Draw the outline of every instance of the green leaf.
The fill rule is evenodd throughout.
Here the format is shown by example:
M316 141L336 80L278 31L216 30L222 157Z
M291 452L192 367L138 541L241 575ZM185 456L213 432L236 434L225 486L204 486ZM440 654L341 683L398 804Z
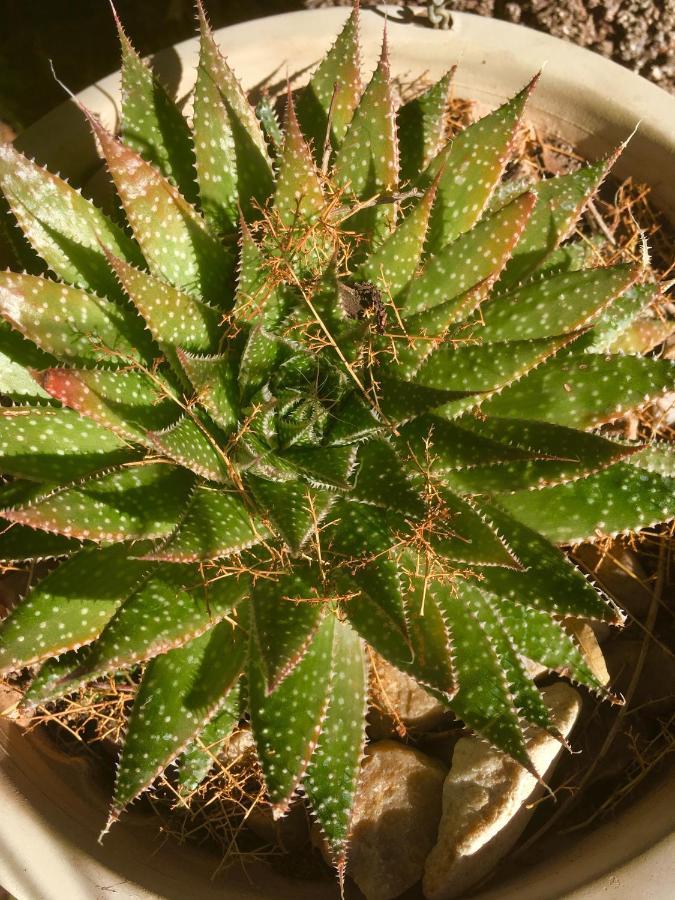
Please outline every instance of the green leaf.
M0 394L9 400L17 402L28 402L35 403L41 401L49 401L49 395L41 387L27 368L5 353L0 348ZM4 336L0 330L0 345Z
M89 645L85 645L76 650L69 650L59 656L47 659L43 662L24 693L21 702L21 708L31 712L38 705L64 697L76 690L79 685L79 680L69 680L70 673L80 665L89 651Z
M228 615L249 590L248 578L219 578L209 581L193 566L166 566L156 566L145 582L121 605L88 652L82 663L75 671L71 670L69 682L74 686L107 673L131 667L135 663L150 659L184 645L213 627Z
M269 796L276 816L282 815L287 809L291 798L303 776L319 737L328 701L328 686L332 663L332 651L335 616L328 612L319 626L303 658L271 694L267 693L265 675L258 652L251 647L248 680L252 729Z
M358 449L357 470L354 486L350 492L351 498L386 509L394 509L414 515L424 514L424 505L418 491L414 488L411 473L404 470L395 450L383 440L374 440L366 443Z
M128 547L117 546L106 548L89 548L81 550L42 579L4 621L0 629L0 671L11 671L78 647L95 639L120 605L135 588L148 568L148 563L130 558Z
M583 167L569 174L538 181L536 187L537 201L529 221L500 280L500 287L510 287L522 281L549 259L552 253L562 241L569 237L585 205L594 194L616 160L618 153L613 153L608 159Z
M242 204L243 215L249 220L256 212L256 205L263 206L273 189L273 178L264 137L256 117L241 86L219 51L200 2L197 5L200 27L200 55L195 88L193 126L196 165L202 208L207 219L221 232L235 232L239 218L238 202Z
M97 541L123 541L164 536L172 531L182 513L195 476L185 470L160 463L148 464L119 469L76 485L59 488L27 505L2 512L6 519L60 534Z
M142 258L135 243L120 228L64 181L43 169L17 152L10 143L0 145L0 187L30 244L56 275L68 283L98 292L101 296L116 297L120 292L106 259L104 249L134 264L142 264Z
M0 273L0 313L21 333L44 351L61 359L72 359L76 364L99 363L117 364L153 359L152 347L138 319L120 305L75 288L40 277L9 272Z
M645 447L638 450L629 457L628 462L632 465L648 471L675 478L675 451L671 443L654 441Z
M634 284L625 291L623 295L615 301L588 333L584 338L583 349L588 353L607 353L615 350L614 346L626 332L641 312L660 296L660 288L657 284L644 283Z
M428 538L432 548L442 559L462 563L485 566L505 566L511 568L519 568L518 561L508 547L506 536L502 536L487 516L473 507L468 501L447 490L440 489L439 493L442 503L441 509L435 510Z
M16 476L59 484L70 481L99 470L136 459L137 453L112 433L70 410L47 407L14 407L0 410L0 471Z
M571 564L566 556L537 531L526 526L494 505L483 505L483 509L501 533L507 535L510 546L523 566L521 572L500 568L480 568L481 588L501 598L524 604L554 615L559 618L568 617L585 618L617 624L623 620L617 608L602 597L575 566Z
M351 446L314 448L310 447L290 447L283 452L282 456L284 460L316 486L346 488L356 459L356 448Z
M268 326L276 324L283 312L284 298L282 288L273 282L268 259L255 241L246 223L242 219L237 289L232 314L236 321L251 324L258 322Z
M522 728L502 665L485 627L471 611L464 598L466 593L477 589L469 583L461 582L457 587L459 595L446 586L432 585L431 590L449 625L453 646L453 660L459 689L452 701L453 710L465 724L500 750L506 753L530 771L533 767L528 757Z
M260 325L254 325L250 330L240 362L239 377L239 384L242 398L248 400L268 379L280 362L283 348L276 336Z
M302 232L318 218L324 208L323 189L309 148L300 130L289 87L285 128L284 144L281 152L273 206L282 224L287 227L297 226Z
M127 441L153 445L147 436L149 431L159 431L178 419L181 410L173 401L161 378L152 378L142 372L127 370L115 372L99 370L51 369L42 375L42 382L49 395Z
M252 621L260 667L265 677L266 693L272 693L301 661L320 623L324 605L316 591L316 578L307 568L303 567L279 578L259 579L254 586L251 599Z
M209 231L205 222L192 205L152 165L109 133L97 120L90 116L89 121L127 217L152 273L166 280L178 288L198 296L220 308L230 308L232 296L229 287L232 281L234 262L232 253Z
M192 201L196 200L196 188L194 176L194 155L189 127L183 115L164 87L135 51L115 12L115 17L122 53L122 137L124 142L176 184L185 197Z
M260 99L255 107L255 112L256 116L259 121L268 144L272 149L278 153L283 143L283 134L274 104L266 92Z
M228 556L260 542L266 534L263 528L252 519L239 496L235 493L200 485L193 491L183 517L175 531L171 534L167 541L148 554L148 558L173 562L195 562L199 560L212 560Z
M376 284L384 290L392 301L396 301L403 289L412 279L418 268L424 245L429 217L436 196L437 181L435 181L391 234L368 257L358 271L358 276L360 280Z
M583 655L559 622L552 618L549 613L510 601L491 597L489 601L504 630L522 655L552 670L567 670L575 681L597 691L603 689L589 668Z
M204 428L200 428L195 419L185 415L180 420L163 431L150 434L149 438L159 451L176 462L206 479L218 482L229 482L232 469L226 463L224 452L218 447L218 443Z
M190 295L173 287L165 282L133 267L116 258L110 257L111 264L118 277L123 288L147 325L152 335L164 352L175 352L177 348L196 353L209 353L217 349L220 330L221 312Z
M182 793L187 794L194 790L206 777L215 763L216 758L226 740L230 736L240 717L240 691L236 685L227 694L222 708L197 735L194 741L186 748L181 756L178 775L179 787Z
M521 120L527 99L536 82L536 77L516 96L493 112L462 131L440 151L419 179L418 186L426 187L441 171L438 201L434 209L430 226L429 251L435 253L462 234L469 231L479 219L500 179L510 156L514 136Z
M421 684L442 695L445 702L453 698L457 690L456 674L453 663L451 637L444 614L437 604L433 594L428 591L428 583L422 577L415 577L415 559L409 551L406 555L404 565L411 565L410 576L410 590L405 593L406 620L412 655L412 659L404 664L405 671Z
M339 146L343 140L358 104L361 92L361 82L359 40L359 11L356 5L337 39L314 73L308 85L301 91L297 104L298 119L305 135L313 144L315 159L320 163L327 132L329 112L331 117L331 139L334 146Z
M602 535L642 529L672 519L675 515L675 479L639 469L623 463L619 463L581 480L545 488L539 491L518 491L510 495L500 495L496 502L508 512L529 527L535 528L550 540L559 543L575 543Z
M229 692L238 679L245 662L247 640L244 626L223 621L209 631L182 647L155 658L146 669L133 706L117 774L111 818L115 819L124 807L149 785L181 751L211 717L219 712Z
M483 406L483 413L494 416L536 419L582 429L587 429L615 419L644 402L675 386L675 361L662 359L585 354L581 355L567 355L551 360L518 383L510 386Z
M403 423L424 413L451 401L458 401L472 395L473 391L455 390L447 390L441 387L396 380L385 376L378 379L378 391L377 404L380 412L386 419L390 426Z
M314 488L300 481L291 480L280 482L249 476L248 482L263 515L269 518L272 525L293 552L297 553L316 531L319 524L328 513L335 499L335 494L326 490Z
M336 155L334 165L334 176L338 185L359 199L366 199L376 194L392 192L396 189L398 182L398 146L394 103L387 43L385 34L379 64L354 113L350 126ZM346 227L373 238L372 243L376 244L390 231L395 220L396 208L392 202L364 210L348 219Z
M177 350L177 358L185 371L196 393L196 398L203 408L207 410L215 422L227 432L231 431L238 422L238 385L230 354L215 356L197 356Z
M486 279L495 279L509 258L528 220L535 202L535 194L528 192L517 198L502 209L482 219L476 226L433 254L420 275L412 281L403 301L404 319L406 325L410 316L454 299L456 322L472 310L466 308L467 292ZM452 320L446 307L444 319L448 322Z
M451 84L455 70L454 66L438 81L401 107L397 114L400 153L401 181L415 181L440 150L446 132L446 117Z
M45 559L69 555L82 547L82 543L76 539L54 534L38 531L30 527L11 523L0 519L0 562L6 563L19 562L35 559Z
M336 620L334 627L333 666L330 681L328 707L317 746L313 754L303 781L305 792L326 840L332 858L339 871L343 870L346 863L353 805L358 785L365 738L368 679L368 670L362 641L347 623Z

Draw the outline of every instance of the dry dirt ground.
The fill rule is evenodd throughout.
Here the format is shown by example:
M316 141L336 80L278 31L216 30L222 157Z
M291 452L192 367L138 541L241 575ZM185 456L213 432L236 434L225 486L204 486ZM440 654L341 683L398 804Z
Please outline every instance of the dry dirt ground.
M0 124L0 139L22 129L63 99L63 92L50 73L50 58L60 79L75 92L118 67L118 53L108 0L0 0ZM519 3L502 0L452 0L449 7L522 22L599 51L652 79L666 89L675 90L675 0L525 0ZM144 55L188 37L193 31L192 0L116 0L116 5L133 41ZM302 8L336 3L349 4L352 0L205 0L215 27L219 27L243 20ZM374 5L372 0L362 0L363 6Z

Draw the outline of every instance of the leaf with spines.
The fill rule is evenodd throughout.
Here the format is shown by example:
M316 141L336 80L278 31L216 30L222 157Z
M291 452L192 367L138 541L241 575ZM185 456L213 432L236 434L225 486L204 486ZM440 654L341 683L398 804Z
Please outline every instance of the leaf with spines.
M403 469L394 449L385 441L374 440L365 443L359 450L357 461L357 471L353 488L349 494L354 499L386 509L394 509L416 515L423 515L424 507L420 495L413 485L411 474Z
M273 152L279 152L283 143L283 134L277 113L273 102L265 92L256 105L255 110L256 116L259 121L268 144L271 148Z
M434 511L428 540L434 552L444 560L483 566L504 566L510 568L520 568L518 560L487 516L477 511L470 502L446 489L439 489L439 494L443 507Z
M469 231L478 221L502 175L508 159L516 132L522 118L526 102L538 78L535 78L519 93L496 110L462 131L439 152L418 180L418 186L425 187L442 171L438 192L438 201L432 214L429 238L429 251L435 253L462 234Z
M414 181L422 171L426 169L441 148L446 130L446 120L451 83L455 70L454 66L438 81L433 84L422 93L410 100L400 108L397 114L401 169L400 176L402 181Z
M9 142L0 146L0 187L30 244L56 275L68 283L97 292L102 296L115 297L120 293L114 277L109 269L103 248L136 265L142 265L142 257L137 246L120 227L111 221L89 201L64 181L48 172L16 151Z
M122 54L121 78L122 82L122 139L148 162L152 164L166 177L172 180L187 199L193 202L196 198L196 188L194 176L194 154L189 126L177 105L160 81L138 54L125 33L116 13L114 13Z
M221 308L230 308L232 297L230 288L234 267L232 252L209 231L203 218L170 182L140 156L113 136L93 117L89 115L89 121L131 227L152 273L165 279L176 287L192 293Z
M634 284L618 298L584 338L582 350L587 353L602 353L615 352L615 345L628 330L640 314L653 302L657 300L661 292L658 284L648 283Z
M639 469L624 463L618 463L584 479L541 489L537 491L517 491L509 495L501 495L495 500L499 505L520 521L557 543L576 543L603 535L639 530L675 518L675 479Z
M115 470L79 483L58 488L29 504L1 511L3 516L9 520L65 535L97 541L123 541L162 537L170 533L182 515L187 498L194 481L194 476L186 470L160 463L149 463Z
M152 446L147 432L164 429L177 420L181 413L161 378L149 376L140 371L126 370L119 372L100 370L50 369L42 375L41 380L48 394L62 403L126 440Z
M163 431L149 434L149 438L159 452L206 479L218 482L229 482L232 469L215 439L197 417L184 416L180 420Z
M267 694L273 692L302 659L320 623L323 613L323 604L317 591L316 578L310 570L301 568L288 575L283 575L278 579L259 579L252 590L251 603L251 613L253 629L260 666L264 674Z
M56 484L63 484L94 472L137 459L139 453L112 433L68 409L48 407L14 407L0 410L0 472L39 481L48 480Z
M670 442L653 441L645 447L637 450L627 461L633 465L648 471L675 478L675 453Z
M565 355L551 361L488 401L483 408L483 412L492 416L527 418L586 429L614 420L649 399L655 398L675 385L675 362L670 360L593 354Z
M5 272L0 274L0 315L6 318L13 327L47 353L80 364L103 363L119 365L131 361L149 362L154 355L151 342L144 333L142 325L134 314L116 303L73 287L35 276Z
M256 242L244 220L240 224L241 233L240 242L239 269L235 299L232 315L237 322L250 323L261 322L266 325L273 325L278 321L284 307L283 291L274 283L268 259Z
M289 85L287 105L284 142L281 153L273 207L283 225L304 230L319 217L324 207L324 202L322 185L309 148L300 130Z
M239 406L238 387L232 359L228 353L215 356L198 356L178 350L177 357L196 393L197 400L219 426L227 432L231 431L237 423Z
M328 702L328 687L332 663L334 616L330 611L324 616L303 657L272 693L267 693L267 683L260 656L255 647L251 647L248 675L248 689L253 733L268 792L276 817L284 814L294 793L304 774L319 737Z
M317 535L317 529L329 511L336 497L333 492L312 487L304 482L292 480L280 482L250 476L248 482L254 496L259 503L261 508L266 510L273 527L293 552L297 553L313 535Z
M265 529L254 520L241 499L235 492L199 485L192 493L183 516L176 528L165 542L153 549L147 558L172 562L192 562L226 557L261 542L266 534Z
M283 459L316 486L328 487L347 488L349 476L353 469L356 456L356 448L349 446L342 447L291 447L284 451Z
M206 219L222 232L235 233L240 214L239 203L247 220L255 213L255 204L263 205L273 190L273 177L264 137L257 119L241 86L219 50L207 21L202 4L197 2L200 31L200 53L194 101L193 132L197 174L201 203Z
M148 786L181 751L211 717L217 713L226 701L228 693L237 681L245 663L247 636L243 625L224 621L186 645L154 658L145 670L133 707L118 769L111 815L112 820L116 819L123 808Z
M121 604L135 588L149 568L148 563L132 559L128 548L120 546L105 548L89 548L81 550L40 581L16 607L4 621L0 629L0 670L4 672L38 662L90 642L96 638Z
M362 640L347 623L336 620L334 627L333 661L329 690L328 706L317 746L310 761L304 781L305 792L322 831L334 863L341 873L346 863L352 811L360 774L360 768L366 736L365 730L367 703L368 669Z
M445 702L449 702L457 692L457 682L452 651L452 635L448 628L446 617L437 603L433 594L428 589L429 583L422 577L414 576L415 560L412 553L407 552L402 567L412 564L410 589L405 595L405 607L406 621L412 656L405 666L405 670L420 684L428 687L441 696Z
M301 91L297 104L298 120L307 139L312 142L317 162L321 162L330 117L330 139L335 146L339 146L344 138L361 95L361 81L359 39L359 11L357 3L334 44L325 56L306 87Z
M222 708L206 725L191 744L184 750L180 760L178 775L179 791L190 794L207 776L216 763L217 756L224 744L231 735L240 718L240 691L236 685L227 694Z
M262 387L281 361L283 351L283 347L277 336L260 325L254 325L249 332L240 361L239 374L239 383L242 401L248 401Z
M61 535L47 533L27 526L15 524L0 519L0 562L7 563L46 559L67 556L82 548L83 543L79 540Z
M418 277L412 280L403 300L404 322L413 315L443 303L455 300L456 321L473 310L464 308L468 291L486 279L495 278L509 258L512 250L528 220L535 202L535 195L529 191L502 209L486 217L471 230L461 236L431 257ZM445 319L448 323L452 320L446 307Z

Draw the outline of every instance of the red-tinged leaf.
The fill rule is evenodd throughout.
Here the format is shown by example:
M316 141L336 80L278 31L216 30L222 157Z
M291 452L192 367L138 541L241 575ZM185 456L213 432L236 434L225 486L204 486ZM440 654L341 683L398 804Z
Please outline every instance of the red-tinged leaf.
M268 518L273 527L292 551L297 553L312 536L318 534L317 529L329 511L336 498L335 493L313 487L301 481L275 481L249 476L248 483L264 517Z
M172 532L183 513L185 504L195 477L185 470L159 462L120 469L75 485L59 488L27 505L2 511L2 515L9 520L59 534L98 541L123 541L160 537Z
M81 550L42 579L7 617L0 628L0 671L15 670L88 643L96 638L121 604L137 586L149 567L148 563L130 558L128 547L117 546L106 548L89 548Z
M334 147L340 147L358 104L362 89L361 82L359 39L359 9L356 3L351 14L335 42L314 73L308 85L301 91L297 104L298 119L305 135L312 144L317 162L321 162L330 117L330 139Z
M335 617L330 611L324 617L302 659L272 693L267 694L267 683L259 654L254 646L251 647L248 675L249 701L253 733L269 796L276 816L283 815L306 769L319 737L328 702L328 687L332 664L333 636Z
M225 618L249 591L248 578L220 578L208 583L194 566L155 566L143 584L123 603L90 648L79 666L71 671L61 688L71 690L80 684L110 672L128 668L136 663L153 658L185 644L212 628Z
M251 612L253 628L260 665L264 674L267 694L274 691L302 659L319 625L323 612L323 606L317 593L316 576L302 568L277 579L259 579L253 588L251 602Z
M71 359L78 364L99 363L118 364L132 360L148 362L153 356L152 346L136 316L121 305L69 286L36 276L6 272L0 274L0 313L12 326L44 351L61 359Z
M227 464L223 453L215 439L204 427L200 427L194 419L185 415L179 421L160 432L149 433L149 439L159 452L202 477L217 482L226 482L230 480L231 468Z
M231 431L238 421L239 393L236 375L230 356L226 354L215 356L197 356L178 350L177 357L196 393L196 399L218 425L227 432Z
M518 491L509 495L500 495L496 501L502 508L530 528L534 528L554 543L576 543L602 535L638 530L675 518L675 479L639 469L623 463L618 463L584 479L541 489L537 491Z
M297 120L289 87L286 116L284 144L281 153L274 202L274 208L282 224L288 227L297 225L299 229L305 229L319 217L324 208L324 202L322 185L309 148L302 134Z
M61 484L114 465L128 462L138 457L138 453L109 431L67 409L47 407L13 407L0 410L0 472L20 477Z
M435 181L400 223L392 234L370 254L358 271L358 279L376 284L384 290L392 301L396 302L403 289L411 280L417 271L423 250L429 217L436 196L437 181Z
M462 131L436 155L419 180L419 184L425 188L442 170L438 193L438 199L431 217L429 240L429 252L436 253L463 233L468 232L480 218L502 174L510 155L515 134L522 119L525 104L536 82L536 77L516 96L493 112Z
M56 275L67 282L109 297L119 296L119 289L105 259L104 248L134 264L142 264L142 258L136 245L122 230L63 180L49 173L16 151L10 143L0 144L0 187L30 244Z
M122 286L147 325L152 335L164 352L174 353L178 348L197 353L209 353L217 349L220 330L221 313L207 304L157 278L135 268L118 259L110 257L111 264Z
M4 520L0 520L0 562L7 563L54 558L62 556L67 556L82 548L83 544L76 539L44 532L25 526L10 523Z
M460 582L454 591L446 586L436 584L429 587L449 625L453 647L453 661L459 690L452 701L453 711L473 730L528 769L532 770L525 743L523 731L505 673L491 640L483 625L472 613L462 594L477 589L472 583Z
M623 620L616 607L604 600L567 557L538 532L526 526L494 505L483 505L483 510L503 534L508 534L509 544L524 568L519 572L502 568L480 568L481 588L496 596L542 610L559 618L569 617L593 619L618 624Z
M398 147L394 99L386 37L385 33L380 60L376 70L361 99L342 143L335 157L334 174L337 184L359 199L365 199L377 194L393 192L397 188L399 174ZM386 203L362 211L348 219L346 227L371 238L372 245L379 243L391 230L396 216L395 203Z
M111 821L171 763L211 717L220 711L229 692L236 683L245 664L247 636L244 628L224 620L209 631L185 645L153 659L146 669L133 706L118 769L111 815Z
M169 389L164 392L162 380L133 370L118 371L94 370L51 369L41 375L42 384L50 396L126 440L153 446L146 434L165 428L179 417L180 409L170 396Z
M446 133L446 119L451 83L455 70L454 66L438 81L419 95L402 106L398 112L398 129L401 163L401 180L406 181L414 181L429 164L440 150Z
M614 152L608 159L581 168L573 173L539 181L536 185L537 201L529 221L500 280L500 287L508 288L522 281L546 261L559 244L570 236L583 209L598 188L619 155Z
M490 342L541 338L577 330L591 323L640 276L640 268L628 265L565 273L520 288L482 304L474 322L468 321L461 336Z
M419 277L413 279L403 301L404 322L408 322L409 317L443 303L454 300L456 304L456 321L472 310L466 308L467 292L487 279L494 280L502 270L526 225L535 201L535 194L528 192L498 211L486 217L473 228L432 256ZM452 321L446 307L445 321Z
M612 342L609 348L609 352L634 355L644 355L654 350L671 337L673 333L673 321L657 318L639 318L630 324L623 333Z
M200 26L200 55L195 88L193 126L196 165L202 208L207 219L221 232L235 232L239 218L239 203L247 220L256 214L256 205L263 206L273 189L273 177L264 137L254 111L251 107L245 93L218 48L200 3L197 4Z
M330 681L328 705L320 736L303 781L304 789L327 843L334 864L341 873L346 864L353 805L358 785L366 736L365 732L368 688L368 670L363 642L348 624L336 620L334 627L333 666Z
M152 273L165 279L172 284L221 308L229 308L232 299L231 286L234 262L232 253L209 231L205 222L197 212L170 182L140 156L113 136L92 117L88 118L127 217Z
M197 193L194 172L194 155L189 126L180 110L163 85L137 53L126 35L116 14L115 18L122 52L122 127L121 132L123 141L174 183L188 200L195 201Z
M501 394L490 399L483 409L486 414L494 416L535 419L581 429L588 429L615 419L646 401L658 397L662 392L675 388L675 362L670 360L593 354L566 355L550 360L538 370L532 372L520 382L510 386Z
M254 522L240 498L236 493L199 485L191 495L185 514L179 525L166 542L148 554L148 558L173 562L188 562L221 558L238 552L263 540L266 532L258 523Z
M631 285L605 312L584 337L582 349L589 353L622 352L621 339L628 331L631 325L646 308L660 296L660 289L657 284L649 283Z

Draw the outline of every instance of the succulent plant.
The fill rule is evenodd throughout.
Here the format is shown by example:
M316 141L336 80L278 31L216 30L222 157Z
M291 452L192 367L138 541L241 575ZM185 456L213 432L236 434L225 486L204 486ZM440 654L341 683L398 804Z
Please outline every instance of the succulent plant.
M201 45L191 125L133 48L121 27L123 100L122 134L116 138L84 110L120 202L106 216L78 191L7 145L0 148L0 186L23 235L12 234L26 271L0 274L0 388L7 401L0 414L0 557L7 562L57 560L7 617L0 632L0 665L5 672L35 666L26 705L57 699L110 672L142 671L117 771L111 822L174 760L183 789L200 783L212 761L199 747L225 737L240 719L249 717L272 809L282 816L300 791L314 812L339 872L343 873L365 740L370 656L374 651L432 693L472 730L531 770L524 735L528 724L551 729L546 707L522 660L532 659L605 696L563 620L573 616L619 624L623 615L570 561L560 546L651 526L675 515L675 456L669 446L622 441L601 427L675 385L673 361L619 352L621 337L660 289L638 265L590 266L582 244L569 240L582 209L601 183L615 156L527 189L502 180L533 82L507 103L447 141L445 123L450 74L397 109L386 44L370 82L361 89L357 7L306 88L288 96L283 132L269 101L254 111L215 42L199 2Z

